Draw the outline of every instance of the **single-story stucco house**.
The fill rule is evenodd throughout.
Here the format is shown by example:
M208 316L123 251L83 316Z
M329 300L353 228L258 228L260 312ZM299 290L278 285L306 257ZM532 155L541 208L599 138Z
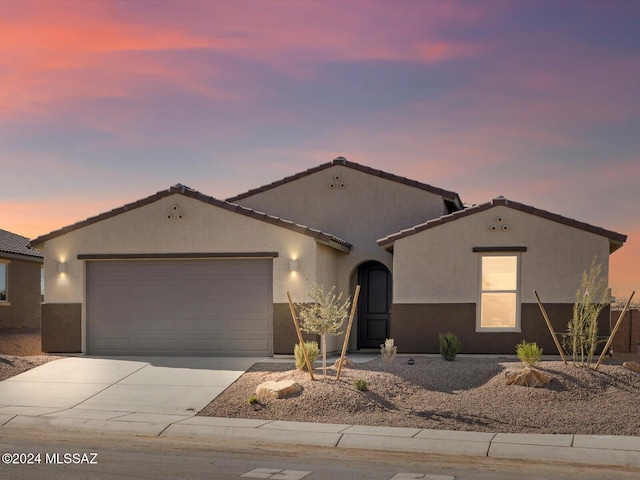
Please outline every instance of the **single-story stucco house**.
M465 208L458 194L338 158L333 161L222 201L179 184L140 200L39 237L30 243L45 250L45 301L42 307L42 342L44 351L134 355L257 355L290 354L297 340L287 302L287 290L296 301L306 301L311 281L350 295L359 283L362 289L349 346L351 350L377 349L386 338L394 338L400 352L438 352L438 332L453 331L462 341L462 352L485 353L512 353L520 340L535 341L551 354L554 345L534 298L534 289L539 292L557 331L565 331L582 273L597 254L604 275L608 275L608 255L622 246L627 236L498 197L487 203ZM333 337L330 349L338 350L342 339ZM602 316L604 330L608 324L608 310Z
M43 252L30 247L29 239L14 233L0 229L0 329L10 329L21 328L36 329L40 328L41 282L41 277L43 261Z

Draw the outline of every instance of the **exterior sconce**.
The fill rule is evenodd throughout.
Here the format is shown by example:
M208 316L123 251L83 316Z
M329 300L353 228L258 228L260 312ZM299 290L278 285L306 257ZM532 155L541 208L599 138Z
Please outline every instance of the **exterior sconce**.
M57 269L58 269L58 273L66 273L66 263L64 262L58 262Z
M300 270L299 269L299 261L297 260L290 260L289 263L289 271L293 271L292 272Z

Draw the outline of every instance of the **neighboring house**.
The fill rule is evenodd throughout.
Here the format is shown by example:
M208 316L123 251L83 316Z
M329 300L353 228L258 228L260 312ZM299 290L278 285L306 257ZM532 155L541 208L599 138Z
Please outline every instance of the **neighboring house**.
M520 340L537 341L550 354L554 345L532 295L537 289L558 331L565 331L582 273L596 254L608 276L608 256L626 241L626 236L501 198L465 209L456 193L353 163L341 158L223 201L205 195L181 185L35 239L31 245L44 248L46 282L42 325L43 351L100 354L215 355L254 355L291 354L296 340L286 295L289 290L295 301L305 301L311 281L348 294L360 283L362 291L350 341L350 350L377 349L385 338L394 338L401 352L437 352L439 332L452 331L463 340L462 352L511 353ZM329 348L337 350L342 339L335 338Z
M41 282L41 273L43 261L43 252L30 247L28 238L0 229L0 328L40 328Z

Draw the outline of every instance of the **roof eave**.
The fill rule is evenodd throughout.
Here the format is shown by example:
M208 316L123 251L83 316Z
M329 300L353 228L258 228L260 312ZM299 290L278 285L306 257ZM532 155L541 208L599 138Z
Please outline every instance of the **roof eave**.
M4 258L8 258L22 260L35 262L39 263L43 263L43 257L41 256L30 255L22 254L11 252L0 250L0 257Z

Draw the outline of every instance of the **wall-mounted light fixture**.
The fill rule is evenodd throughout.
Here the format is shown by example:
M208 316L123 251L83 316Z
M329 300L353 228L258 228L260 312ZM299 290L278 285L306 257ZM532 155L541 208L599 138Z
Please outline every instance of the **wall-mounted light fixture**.
M64 262L58 262L57 269L58 269L58 273L66 273L66 263Z
M299 269L299 261L297 260L293 260L293 259L289 261L289 271L298 271Z

